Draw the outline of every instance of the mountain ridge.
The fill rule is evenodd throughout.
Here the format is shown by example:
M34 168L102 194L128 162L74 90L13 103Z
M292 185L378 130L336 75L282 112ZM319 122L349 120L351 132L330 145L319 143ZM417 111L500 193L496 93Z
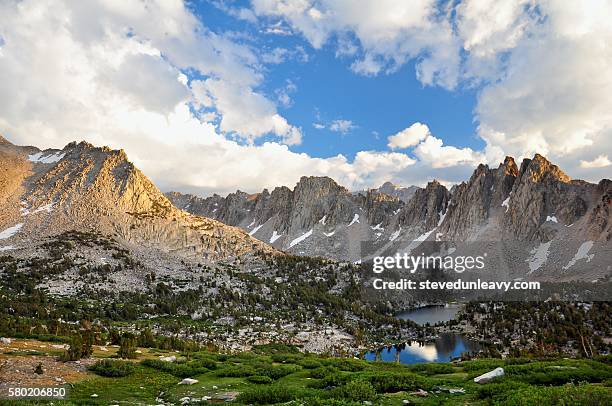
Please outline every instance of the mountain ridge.
M0 143L0 152L5 162L12 161L3 168L12 167L14 186L10 189L5 186L0 201L11 202L2 208L4 215L0 220L0 228L4 229L15 224L21 224L19 234L5 242L11 243L22 235L34 240L72 230L94 230L117 238L133 248L145 251L149 249L160 250L169 255L195 260L215 260L232 256L249 254L257 251L276 252L272 248L257 240L253 239L241 230L211 219L196 216L175 208L145 175L129 161L125 151L102 147L97 147L85 142L71 142L61 150L51 149L42 151L32 147L19 147L9 143Z
M302 177L293 190L284 186L274 189L272 193L265 190L248 200L248 194L230 194L227 199L217 195L206 198L172 192L166 194L179 208L218 219L244 229L254 236L292 254L312 256L320 255L339 260L360 261L364 259L365 246L386 247L405 241L443 240L450 242L475 241L516 241L523 245L522 262L513 265L525 269L530 260L530 250L542 251L541 245L556 240L552 247L560 251L575 252L576 247L567 245L570 240L579 245L585 242L596 241L609 245L612 237L612 223L610 205L612 193L611 180L604 179L597 184L572 179L539 153L532 158L524 158L518 166L513 157L507 157L496 168L481 164L477 166L469 179L456 185L450 190L434 179L424 188L417 188L408 202L381 192L380 188L354 194L328 177ZM550 254L550 267L561 268L560 262L571 263L571 258Z

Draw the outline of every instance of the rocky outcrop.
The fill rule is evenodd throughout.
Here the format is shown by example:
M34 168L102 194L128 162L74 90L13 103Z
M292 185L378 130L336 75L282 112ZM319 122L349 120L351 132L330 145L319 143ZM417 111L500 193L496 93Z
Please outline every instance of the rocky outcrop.
M355 252L354 256L358 258L361 242L381 237L385 228L394 226L399 209L405 204L399 199L373 189L361 194L353 194L328 177L311 177L301 177L293 190L283 186L275 188L270 194L267 190L251 195L241 192L233 193L222 199L215 195L207 198L199 198L174 192L166 194L177 206L190 212L212 217L228 224L238 226L248 231L254 236L273 245L278 248L305 255L321 255L344 259L348 251ZM231 208L238 208L239 213L227 215ZM304 235L304 240L298 240Z
M593 192L592 200L593 204L586 217L584 228L584 232L587 238L598 241L612 241L612 181L607 179L601 180Z
M168 194L176 204L192 212L194 207L205 208L202 214L221 219L225 211L217 212L217 207L241 207L242 214L231 215L231 223L248 231L255 237L272 244L277 248L303 255L319 255L337 259L356 261L363 259L365 243L369 252L392 251L398 246L417 246L421 240L447 241L449 247L465 241L479 241L490 248L500 241L519 242L521 246L513 246L518 258L511 267L533 273L547 261L552 269L572 268L575 262L572 257L605 261L605 254L584 254L590 246L589 241L609 242L611 233L611 181L603 180L598 185L571 179L557 167L537 153L532 159L524 159L519 167L511 156L494 169L480 164L468 180L449 190L438 182L432 181L424 188L414 188L413 196L406 202L391 193L398 188L389 183L366 192L352 193L328 178L303 177L293 190L282 187L252 195L240 192L224 198L215 195L205 199L192 197L188 199L179 194ZM500 255L508 249L498 245Z
M551 164L547 159L537 153L533 159L524 159L508 200L505 206L507 210L504 216L503 226L508 232L509 237L521 240L539 239L546 240L551 238L550 230L540 227L550 218L554 218L563 224L568 225L572 224L585 215L589 206L588 196L592 193L596 185L581 181L573 181L555 165Z
M451 203L446 214L445 220L441 226L439 231L445 234L446 239L465 239L477 233L479 228L487 221L492 213L503 209L502 205L510 194L514 183L518 175L518 169L512 157L506 157L505 161L496 169L491 169L486 165L481 164L476 169L468 182L463 182L453 190Z
M404 202L408 202L414 195L416 191L420 189L419 187L415 186L404 187L398 186L390 182L386 182L375 190L381 193L386 195L396 197L400 200Z
M11 168L11 173L0 173L0 178L7 186L3 187L0 199L1 212L12 213L14 218L3 220L0 229L12 226L17 221L21 224L18 235L12 238L17 242L27 239L34 240L73 230L84 231L95 231L118 238L133 249L145 251L150 249L193 260L214 260L262 251L275 252L272 248L253 238L243 231L208 218L201 217L179 210L157 189L149 179L130 162L123 151L100 148L84 142L68 144L63 150L34 151L13 146L0 145L1 161Z

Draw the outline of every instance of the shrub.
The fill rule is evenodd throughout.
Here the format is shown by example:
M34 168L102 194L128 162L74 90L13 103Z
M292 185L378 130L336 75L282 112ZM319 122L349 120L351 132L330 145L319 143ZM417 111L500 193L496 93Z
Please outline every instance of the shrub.
M247 379L249 382L257 384L269 384L273 382L273 379L267 376L255 375L253 376L249 376Z
M277 354L273 354L271 355L272 361L279 363L293 363L293 364L297 363L303 358L303 354L293 354L279 353Z
M221 368L216 371L215 375L219 377L245 377L257 374L255 370L251 365L229 365Z
M115 360L105 359L97 362L89 368L90 370L98 375L106 377L122 377L127 376L133 373L135 369L134 365L130 362Z
M330 374L336 374L340 371L337 368L329 366L322 366L324 367L319 367L311 370L310 373L310 377L316 379L321 379Z
M202 374L209 371L208 369L193 361L181 364L158 360L152 359L144 359L141 364L145 366L159 370L181 378L186 378Z
M68 348L59 358L63 361L73 361L80 360L83 355L83 341L80 335L75 335L71 337Z
M121 336L119 349L117 355L121 358L129 359L136 358L136 338L131 334L127 333Z
M500 382L491 382L484 385L478 385L476 389L478 398L483 399L491 399L497 401L502 401L507 397L509 392L513 392L524 388L528 388L531 386L522 382L512 381L507 380Z
M306 369L314 369L318 368L322 366L321 362L315 359L311 358L303 358L296 363Z
M417 372L427 375L445 374L449 374L455 372L454 368L451 364L443 363L425 363L412 365L409 368L410 371Z
M276 380L293 373L299 371L300 367L293 365L267 365L263 366L256 367L256 373L259 375L267 376L274 380Z
M313 392L306 390L288 387L275 384L276 385L258 386L241 393L237 398L238 402L246 404L262 404L267 405L288 402L294 400L312 396Z
M358 401L364 401L373 399L376 395L376 392L373 386L369 382L360 380L355 380L349 382L342 386L336 389L333 394L334 397L341 398Z
M369 373L360 375L360 378L369 382L373 386L377 393L387 393L403 391L409 391L432 387L431 383L426 378L410 372L394 372L386 371L388 372Z

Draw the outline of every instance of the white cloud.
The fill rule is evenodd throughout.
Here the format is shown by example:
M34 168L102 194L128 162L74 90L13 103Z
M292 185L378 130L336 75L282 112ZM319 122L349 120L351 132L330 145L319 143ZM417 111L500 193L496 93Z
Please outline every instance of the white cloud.
M394 135L388 137L388 146L392 149L402 149L415 146L428 137L431 133L427 125L417 122Z
M580 167L589 169L594 168L603 168L612 165L612 163L609 159L607 155L600 155L590 161L581 160L580 163Z
M277 0L252 0L253 10L257 15L273 19L281 18L296 31L302 33L315 49L319 49L332 37L339 38L338 55L360 54L351 45L347 47L346 34L351 32L358 40L361 50L360 55L352 66L353 71L367 75L374 75L382 71L393 72L407 61L419 57L420 61L417 65L417 71L423 83L440 85L452 89L457 83L460 58L455 39L452 34L452 25L437 8L435 0L419 0L410 2L393 0L364 0L357 2L341 0L301 0L297 1Z
M612 154L612 97L612 49L609 45L612 41L612 3L605 0L570 2L558 0L466 0L455 2L384 0L352 2L341 0L304 0L293 2L282 0L253 0L253 10L260 18L279 19L301 34L317 49L328 43L335 46L337 57L353 59L351 69L359 74L372 75L393 71L409 61L415 62L417 78L425 85L438 85L452 90L459 84L479 87L475 117L479 125L478 135L486 142L488 148L480 153L489 158L503 153L520 157L541 153L553 160L566 162L569 174L586 175L592 180L608 175L602 170L582 171L578 159L565 159L580 156L584 161L594 160L595 155L584 157L586 149L596 147L597 153ZM312 17L311 9L317 9L317 18Z
M315 158L303 153L296 153L278 142L267 142L261 145L239 143L224 136L225 131L235 132L249 141L270 131L287 144L298 143L301 133L276 112L274 104L255 89L262 79L258 59L249 48L233 42L227 37L209 32L180 4L167 1L144 5L140 2L88 3L89 7L80 10L81 2L48 4L24 1L0 4L2 47L0 70L0 132L15 143L43 147L61 147L74 140L86 140L95 144L125 149L131 159L164 190L174 189L200 193L226 193L239 189L255 191L280 185L292 186L304 175L330 176L350 188L361 189L379 184L415 164L413 159L404 154L369 151L358 152L352 161L341 155L325 158ZM189 82L181 69L196 69L205 78ZM191 102L202 109L197 117L191 112ZM351 128L347 121L336 123L338 129ZM293 89L293 83L287 83L286 90Z
M343 134L345 134L353 130L358 127L350 120L341 119L337 119L332 121L329 125L329 129L334 132L339 132Z
M285 86L281 88L275 90L275 92L277 99L281 106L288 108L293 105L293 101L290 95L297 91L297 87L294 82L288 79Z
M290 125L285 118L276 113L276 108L274 104L262 95L253 91L249 87L239 86L233 83L216 79L207 79L203 81L194 81L192 85L196 90L195 95L196 99L203 107L210 107L211 102L221 115L220 129L225 132L234 132L251 142L256 138L269 133L277 134L287 145L301 144L301 130Z
M459 148L452 146L444 146L442 140L433 136L429 136L414 149L415 155L422 161L430 164L432 168L446 168L461 165L477 165L478 163L486 161L484 155L469 148Z

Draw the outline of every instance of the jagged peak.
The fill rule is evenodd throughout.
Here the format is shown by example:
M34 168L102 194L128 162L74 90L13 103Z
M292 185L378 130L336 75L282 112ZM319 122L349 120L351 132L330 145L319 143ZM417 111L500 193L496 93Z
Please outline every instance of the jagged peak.
M333 179L327 176L302 176L299 181L296 185L293 191L295 191L304 187L319 186L327 185L330 187L339 189L348 192L346 188L340 185Z
M74 141L67 144L61 151L69 152L82 153L86 152L95 153L102 153L115 156L122 160L129 161L126 152L122 149L114 149L108 146L104 146L98 147L86 141L82 141L78 142Z
M442 187L440 188L446 189L446 187L440 183L437 179L433 179L432 181L428 182L425 188L425 189L430 190L435 188L436 189Z
M538 153L536 153L532 159L524 158L521 164L520 173L521 177L527 175L529 179L534 182L539 182L545 178L549 178L566 183L571 182L571 178L562 171L558 166L553 164L543 156Z
M503 168L505 176L506 175L510 175L515 177L518 176L519 172L518 167L516 163L514 158L510 156L506 156L503 163L499 165L498 169L502 169Z

